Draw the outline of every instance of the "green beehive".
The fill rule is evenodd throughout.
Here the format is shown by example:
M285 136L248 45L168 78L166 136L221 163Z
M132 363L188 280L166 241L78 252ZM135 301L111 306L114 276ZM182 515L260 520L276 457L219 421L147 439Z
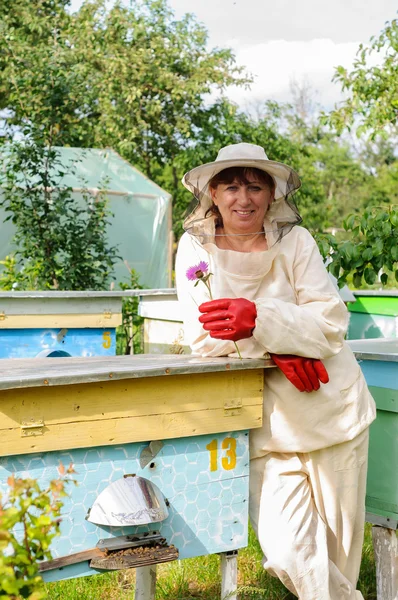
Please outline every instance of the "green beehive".
M398 520L398 375L398 339L381 339L379 340L352 340L350 345L356 356L377 406L377 417L370 427L369 461L366 502L367 520L376 524L380 524L392 529L397 528Z
M350 319L347 337L352 340L357 339L398 338L398 291L355 291L354 294L356 301L347 305L350 312Z

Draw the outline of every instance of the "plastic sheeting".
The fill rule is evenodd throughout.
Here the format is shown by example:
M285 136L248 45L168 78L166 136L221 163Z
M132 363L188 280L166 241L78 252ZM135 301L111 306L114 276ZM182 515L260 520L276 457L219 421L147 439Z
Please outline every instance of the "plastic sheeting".
M115 283L128 282L129 274L125 262L140 274L140 283L150 288L163 288L171 285L171 196L112 150L86 149L59 147L60 161L67 172L62 179L62 185L72 187L77 198L81 198L82 194L81 190L87 190L94 195L101 189L106 189L109 202L109 207L112 214L108 231L109 245L118 247L118 253L121 257L114 269ZM13 251L12 242L14 227L10 221L4 223L4 211L0 208L0 261Z

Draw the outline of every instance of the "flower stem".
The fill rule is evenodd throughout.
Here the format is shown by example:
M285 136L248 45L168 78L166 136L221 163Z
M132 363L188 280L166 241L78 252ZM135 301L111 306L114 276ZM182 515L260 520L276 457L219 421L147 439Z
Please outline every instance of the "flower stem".
M234 342L235 347L241 361L242 360L243 360L237 344L238 343Z

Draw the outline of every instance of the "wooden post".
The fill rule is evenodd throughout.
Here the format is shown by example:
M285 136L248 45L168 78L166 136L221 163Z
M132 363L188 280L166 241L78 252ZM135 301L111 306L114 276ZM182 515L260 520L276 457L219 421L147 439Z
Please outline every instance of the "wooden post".
M237 565L238 550L221 553L221 600L238 600L238 597L236 593L237 589L237 572L238 574Z
M397 534L395 530L373 525L372 530L372 535L375 558L376 568L377 596L378 600L398 600L398 549Z
M136 568L136 577L135 596L135 600L155 600L156 588L156 565L149 565L151 566L139 567Z

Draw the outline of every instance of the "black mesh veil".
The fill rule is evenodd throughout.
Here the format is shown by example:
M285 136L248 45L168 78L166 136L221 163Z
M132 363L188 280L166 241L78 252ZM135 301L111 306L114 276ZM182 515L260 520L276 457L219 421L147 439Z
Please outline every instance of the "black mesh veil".
M229 167L236 166L259 169L267 172L275 182L275 199L270 206L266 214L264 222L264 231L269 247L280 241L296 225L300 224L302 220L292 196L299 189L301 182L296 172L285 164L274 161L266 160L240 160L231 165L231 161L218 160L193 169L185 174L182 182L185 187L193 193L194 199L187 211L187 215L184 221L183 229L196 238L203 244L214 241L217 235L245 235L243 234L217 234L216 229L217 216L210 210L213 204L209 187L209 183L214 176Z

